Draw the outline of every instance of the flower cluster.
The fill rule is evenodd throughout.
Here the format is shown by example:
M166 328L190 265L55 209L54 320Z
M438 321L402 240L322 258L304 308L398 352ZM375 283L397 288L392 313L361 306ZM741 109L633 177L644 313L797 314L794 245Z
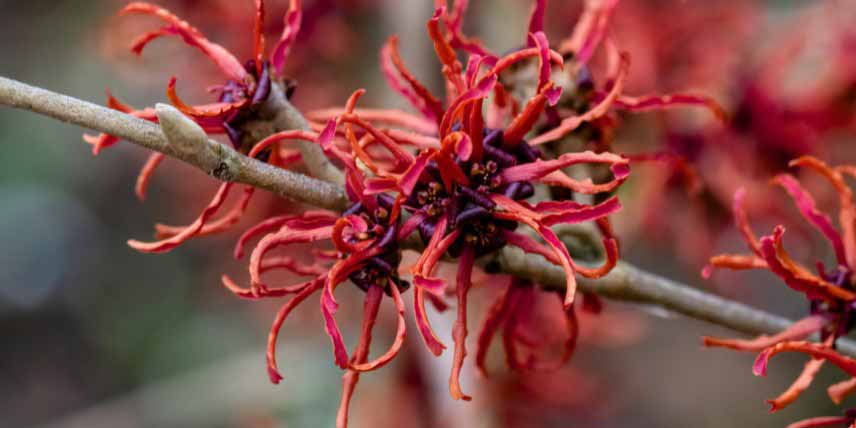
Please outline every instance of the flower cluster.
M700 195L699 152L716 136L750 136L773 162L812 152L820 133L854 124L852 112L840 106L852 101L853 74L839 76L834 89L808 99L806 108L792 109L772 98L765 85L788 60L772 61L742 88L733 122L713 98L692 93L628 96L631 58L610 35L619 0L585 0L581 17L567 37L552 45L545 31L547 0L534 0L527 32L520 45L499 55L463 31L469 1L439 1L425 27L440 64L444 95L439 97L402 61L397 36L391 36L380 51L380 68L385 82L417 112L357 106L365 90L356 90L342 106L310 111L297 122L280 123L295 85L285 77L286 62L303 23L304 10L300 0L289 0L281 36L272 49L266 48L265 1L254 0L251 58L244 61L171 12L149 3L132 2L121 13L157 18L161 26L134 39L130 50L139 55L154 40L174 35L206 56L222 74L220 84L210 87L212 103L190 104L179 98L175 76L165 88L168 100L212 137L227 139L238 152L284 170L302 161L316 178L344 185L349 205L340 213L293 208L247 228L234 247L236 260L249 253L247 287L224 275L221 283L241 299L285 299L270 328L266 358L269 379L276 384L284 378L277 362L277 344L285 322L297 306L316 296L335 365L344 371L337 426L347 427L349 404L361 374L386 366L399 354L407 338L406 293L411 292L413 321L428 352L439 356L447 347L430 322L427 301L439 312L448 308L447 298L454 299L453 358L447 386L453 400L471 400L461 386L471 316L470 291L480 283L472 279L483 264L487 274L510 246L562 268L566 282L561 290L547 289L530 278L489 277L506 284L483 318L477 334L474 365L486 376L489 347L499 334L509 367L518 371L561 367L573 354L580 336L576 299L578 278L603 278L617 265L620 248L609 218L623 208L615 193L629 177L631 162L667 162L670 182L649 181L660 198L639 198L660 216L669 184L680 183ZM830 167L814 157L800 157L790 164L814 170L833 185L839 197L840 233L795 176L783 173L773 180L792 196L802 216L831 242L837 260L833 268L818 262L815 273L793 260L783 246L784 226L758 239L749 224L743 189L734 196L733 215L752 254L713 256L703 275L710 276L713 268L769 270L809 301L809 315L779 334L749 340L704 338L705 345L758 352L754 372L763 376L770 359L781 352L802 352L812 357L790 388L770 403L774 411L791 404L809 385L826 360L842 369L851 378L830 387L829 396L837 403L856 389L856 361L836 352L836 341L856 327L856 204L844 176L856 176L856 167ZM666 147L629 156L614 153L615 135L623 112L643 112L689 106L703 107L714 116L698 134L673 134L670 120L665 120ZM192 225L183 226L155 225L157 242L128 241L135 250L152 253L168 252L190 239L225 231L240 222L255 191L248 185L235 205L217 218L235 184L226 181ZM539 297L559 300L563 339L557 359L532 330ZM340 323L338 287L351 284L362 292L363 318L356 349L349 353ZM599 266L581 262L556 226L587 223L602 246ZM385 295L395 307L396 331L390 347L374 358L370 349ZM159 120L155 109L128 106L108 93L108 107L155 123ZM151 177L165 156L152 154L138 177L136 193L143 200ZM855 424L852 411L841 417L808 419L793 427ZM83 136L96 154L120 141L113 135ZM274 270L305 279L289 285L268 284ZM579 306L596 314L602 305L595 295L584 294ZM442 261L453 262L457 270L454 282L437 272ZM407 249L420 252L412 266L404 262ZM310 248L310 257L299 256L295 247ZM820 343L806 341L817 333Z
M756 216L777 214L776 198L763 190L767 177L785 171L790 160L805 155L832 157L842 134L853 135L854 104L852 99L853 75L849 72L854 56L852 48L852 11L831 3L803 5L794 9L793 16L770 16L755 2L740 1L710 2L703 11L679 1L663 1L655 8L634 7L629 4L617 11L618 41L630 43L635 63L643 65L627 85L649 87L655 90L673 87L697 87L721 101L730 118L724 124L685 114L658 116L657 158L676 167L637 171L645 180L639 207L628 205L626 212L633 212L640 224L627 227L621 232L636 231L643 236L648 233L671 236L677 247L675 253L696 269L717 246L729 226L728 209L732 195L739 186L752 189L753 198L747 201L745 209ZM756 49L747 49L761 28L774 43L765 43ZM686 229L693 229L698 238L691 241L680 239ZM663 216L662 212L680 212L681 216ZM714 27L717 31L698 31ZM624 239L634 238L623 232Z
M343 109L330 109L309 114L319 132L317 142L327 154L345 168L346 190L354 205L339 220L329 215L318 221L317 213L273 218L250 230L240 241L240 247L250 237L271 230L254 249L250 263L251 287L242 289L225 276L226 286L243 297L255 298L297 293L282 309L273 326L269 348L269 367L273 381L280 380L273 355L278 330L291 309L314 292L321 290L322 311L338 365L347 370L339 416L340 425L347 423L347 405L360 372L383 367L398 351L406 335L400 294L408 284L398 279L401 245L415 234L426 248L409 272L413 275L413 306L419 333L430 351L438 356L445 348L428 321L425 300L430 299L439 309L449 288L445 280L434 274L442 257L457 258L458 270L454 292L457 298L457 317L452 336L456 346L449 383L452 398L470 400L460 387L460 374L466 354L468 297L475 260L510 245L544 257L568 272L564 304L569 326L569 337L564 360L569 357L577 335L573 309L577 274L594 278L604 275L615 265L619 249L606 217L621 208L615 197L592 206L570 200L529 203L537 183L561 186L578 193L599 194L615 190L629 175L629 160L610 153L567 153L550 160L525 140L546 107L555 103L562 91L550 80L551 67L561 65L560 57L550 49L543 32L530 33L531 46L502 57L472 53L465 69L452 47L464 39L441 7L427 24L448 88L447 102L443 103L408 71L398 52L397 39L392 37L382 51L382 67L389 83L422 114L419 118L396 110L358 109L355 104L364 91L357 91ZM283 267L297 274L315 273L289 259L284 265L279 257L265 257L273 247L299 242L313 242L329 238L335 244L334 263L314 279L297 286L270 288L261 282L261 273L271 267ZM488 121L484 112L501 108L489 95L502 90L498 76L513 65L529 58L538 58L540 70L536 93L516 115L507 121ZM486 319L479 338L478 365L483 366L485 353L498 323L507 323L508 353L515 353L514 340L521 340L514 319L526 312L535 284L514 280L508 293ZM600 269L575 263L564 244L549 227L558 224L578 223L595 220L603 227L606 261ZM337 285L348 279L367 293L364 326L357 350L349 356L333 317L338 306L333 294ZM393 296L399 309L399 329L393 347L379 359L366 363L377 304L384 291ZM603 184L571 178L561 169L578 164L607 164L614 176ZM516 229L527 225L544 243ZM535 368L531 361L511 365L520 368ZM392 123L397 129L379 128L373 123ZM415 155L406 147L416 147Z
M742 190L735 195L733 208L735 221L752 254L726 254L713 257L703 273L707 278L714 267L736 270L755 269L769 270L777 276L790 288L802 294L809 302L809 316L795 323L786 330L773 336L762 336L752 340L704 338L705 346L723 347L744 351L760 352L754 366L755 375L765 375L769 359L781 352L802 352L812 357L790 388L778 397L769 401L772 411L780 410L793 402L810 384L824 362L828 361L844 370L852 378L828 388L830 397L837 404L856 389L856 361L838 354L835 350L835 341L851 331L854 326L854 310L856 303L856 278L853 271L856 266L856 202L843 177L856 174L856 169L850 166L831 167L814 157L802 157L791 162L792 166L806 167L818 173L833 186L839 197L839 220L841 232L836 229L829 217L818 209L814 199L791 174L782 174L775 177L774 183L784 188L794 200L802 216L830 241L836 257L835 265L829 268L819 261L815 273L793 260L785 249L783 242L785 226L777 225L772 234L758 238L753 232L743 207L746 192ZM821 344L802 341L816 333L820 334Z

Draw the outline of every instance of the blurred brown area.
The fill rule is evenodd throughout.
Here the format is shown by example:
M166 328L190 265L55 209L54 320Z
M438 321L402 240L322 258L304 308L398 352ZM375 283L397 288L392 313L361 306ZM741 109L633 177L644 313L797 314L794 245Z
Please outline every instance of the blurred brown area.
M153 181L150 198L144 205L135 199L131 187L146 154L126 143L94 157L80 138L82 130L27 113L0 109L0 332L0 427L307 427L332 426L339 395L339 378L315 306L303 307L286 327L281 348L285 380L279 387L268 384L262 354L268 326L276 307L236 300L219 286L220 273L243 273L243 264L230 259L233 234L196 240L166 255L139 255L124 244L128 238L150 237L154 221L184 222L193 218L215 185L200 173L170 162ZM410 426L677 427L779 427L806 416L837 413L820 387L839 375L827 370L803 399L782 413L768 416L764 399L782 392L803 362L798 358L782 357L766 379L751 376L752 355L701 349L700 335L732 333L655 310L607 302L609 307L634 312L646 326L643 339L619 347L582 345L567 371L551 379L565 379L564 388L543 384L552 378L508 373L499 354L490 358L496 374L490 379L470 378L473 403L452 403L444 390L446 368L431 367L424 355L399 359L383 370L364 376L354 400L355 427L393 426L390 421L404 420ZM114 49L126 45L128 30L113 15L123 2L111 0L5 0L0 28L0 74L95 102L103 102L105 87L137 107L162 101L169 72L187 76L198 62L174 54L196 55L170 41L152 47L152 55L139 61ZM356 87L369 87L368 105L391 99L376 69L377 50L389 34L403 32L402 50L409 63L436 66L422 32L432 1L386 1L360 13L363 19L350 22L355 53L347 58L347 72L294 67L309 83L297 91L297 104L316 107L339 103ZM492 46L511 47L525 26L526 1L474 1L478 31ZM805 308L769 275L740 280L749 291L724 290L765 309L796 318ZM712 287L659 245L652 252L645 242L635 242L627 258L653 271L703 287ZM214 39L232 32L249 39L249 29L228 30L201 25ZM407 345L408 354L426 353L413 333ZM200 1L182 14L191 21L207 3ZM255 208L256 218L279 203L270 199ZM444 417L448 409L470 415L468 420ZM552 392L573 395L570 400L545 400ZM416 26L404 25L398 17L416 15ZM225 45L239 49L240 38L233 34ZM705 9L707 1L687 0L694 8ZM359 7L358 2L338 2L338 8ZM282 9L286 0L269 1ZM251 14L250 0L243 13ZM771 8L789 7L773 2Z

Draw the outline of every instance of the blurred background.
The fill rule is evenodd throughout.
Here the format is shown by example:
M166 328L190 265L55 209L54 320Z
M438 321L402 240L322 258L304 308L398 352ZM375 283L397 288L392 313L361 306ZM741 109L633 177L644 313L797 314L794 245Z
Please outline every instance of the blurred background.
M219 284L222 272L244 279L245 262L230 258L236 232L192 241L169 254L154 256L133 252L124 241L151 237L154 222L191 222L217 185L195 170L167 160L154 179L145 204L135 198L132 185L147 153L124 142L94 157L77 128L31 114L0 108L0 357L0 427L211 427L333 427L341 383L315 305L303 305L284 328L279 350L285 381L277 386L268 383L263 354L268 328L277 308L274 302L252 303L236 299ZM451 357L432 359L412 333L401 357L382 370L362 376L351 411L353 427L779 427L808 416L838 413L823 388L843 375L827 369L802 399L786 410L769 416L764 400L782 392L801 369L802 357L782 355L765 379L751 376L753 355L701 348L701 335L732 336L732 332L650 308L608 302L604 314L582 318L583 339L572 362L557 373L514 373L505 368L499 348L488 359L494 375L483 380L468 362L464 387L475 399L470 403L451 402L445 387ZM815 2L779 1L626 0L618 7L612 31L617 43L633 55L629 93L694 90L712 94L744 122L701 143L721 147L735 139L766 160L782 147L758 144L763 137L788 144L790 136L771 136L759 131L757 111L768 112L805 92L830 91L837 110L852 107L856 89L845 76L832 85L824 70L853 71L853 59L838 51L839 40L828 11L812 11ZM107 87L124 102L140 107L164 101L168 77L178 75L185 99L203 99L202 87L217 82L216 71L199 54L170 39L155 43L140 59L127 52L129 41L152 23L141 17L115 17L123 0L0 0L4 13L0 27L1 75L103 104ZM288 66L298 84L294 103L305 109L340 105L358 86L369 89L364 105L404 105L384 84L377 66L378 50L389 35L400 34L403 57L416 75L440 89L438 66L423 28L434 6L429 0L304 0L305 24ZM743 249L723 202L706 201L707 212L721 210L719 219L698 219L671 199L670 181L642 168L623 195L635 209L655 211L661 230L632 218L618 219L627 260L659 273L796 319L806 313L803 301L768 274L718 275L716 281L700 280L704 259L715 251ZM250 56L252 0L162 0L158 3L175 11L242 58ZM472 0L465 28L499 53L519 46L524 39L528 0ZM797 28L809 28L787 85L774 86L767 107L746 105L747 89L769 77L761 73ZM625 116L615 143L621 152L636 153L661 146L667 120L656 114ZM854 159L852 127L831 125L811 134L810 150L837 164ZM569 34L581 9L581 0L550 1L548 33L557 40ZM738 161L722 164L716 154L698 161L702 172L730 179L740 172L769 170ZM283 208L284 201L258 198L243 226ZM271 35L278 31L287 0L268 0ZM801 256L823 259L829 252L807 232ZM487 283L476 293L473 321L479 320L494 289ZM803 120L785 107L779 123ZM359 304L342 310L341 318L359 317ZM785 198L776 198L785 217L795 215ZM756 223L763 232L781 221L774 217ZM452 323L448 314L433 317L440 326ZM392 330L380 330L380 342L391 340ZM841 1L842 15L855 5Z

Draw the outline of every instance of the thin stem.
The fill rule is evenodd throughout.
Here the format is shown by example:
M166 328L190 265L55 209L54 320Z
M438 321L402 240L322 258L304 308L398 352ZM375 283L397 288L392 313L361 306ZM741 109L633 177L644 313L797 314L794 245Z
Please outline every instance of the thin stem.
M184 161L221 180L238 182L262 188L287 198L333 210L343 210L347 204L347 198L340 186L272 166L247 157L218 142L208 139L206 144L171 143L158 125L97 105L0 77L0 104L31 111L63 121L114 135L141 146ZM580 289L617 300L653 304L684 315L750 334L774 334L788 327L792 321L749 306L700 291L690 286L646 272L626 263L620 263L609 275L598 280L580 279ZM563 270L539 256L527 255L518 249L506 247L496 259L504 272L533 280L549 287L562 288L566 282ZM193 136L194 129L183 129L179 119L171 118L165 126L179 126L178 130L170 129L171 138L176 138L184 132ZM843 354L856 357L856 343L849 340L838 340L838 348ZM160 113L170 111L161 106Z

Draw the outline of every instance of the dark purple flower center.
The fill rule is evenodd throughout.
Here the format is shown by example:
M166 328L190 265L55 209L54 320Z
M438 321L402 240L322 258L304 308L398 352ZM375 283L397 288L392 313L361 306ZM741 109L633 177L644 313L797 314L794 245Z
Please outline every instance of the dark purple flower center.
M516 200L525 200L534 194L534 186L527 182L504 183L500 176L504 168L532 162L541 157L541 152L524 141L519 143L512 149L503 148L503 130L488 129L484 131L483 156L477 161L456 158L455 162L468 178L469 186L455 184L450 191L445 187L438 165L433 162L429 164L411 196L404 205L410 211L423 214L427 218L417 228L423 241L427 243L435 231L438 220L444 215L448 218L447 228L460 230L460 236L449 248L449 253L454 257L460 254L463 246L473 247L477 256L489 253L505 246L504 232L516 229L518 223L495 218L492 214L496 204L491 199L491 194L501 194Z
M349 238L350 245L369 240L376 240L370 248L381 248L381 253L366 260L361 268L348 277L359 288L366 292L371 286L381 286L388 294L392 293L388 286L393 283L401 293L409 288L410 284L399 277L398 268L401 261L401 250L397 238L401 218L391 219L394 201L389 195L381 194L376 197L377 208L370 210L361 202L355 203L343 212L343 216L354 215L361 217L368 225L368 229Z
M243 126L246 122L252 119L260 107L268 98L271 92L272 82L269 70L269 64L267 60L263 65L261 74L258 73L255 60L249 60L244 66L247 72L252 75L256 83L255 88L249 88L246 82L240 82L233 80L228 80L222 87L218 88L220 92L219 102L228 103L238 102L245 99L251 99L245 107L231 113L228 117L224 118L223 125L230 140L235 148L239 149L244 135ZM268 152L259 156L263 161L269 152ZM289 88L292 92L294 88Z

